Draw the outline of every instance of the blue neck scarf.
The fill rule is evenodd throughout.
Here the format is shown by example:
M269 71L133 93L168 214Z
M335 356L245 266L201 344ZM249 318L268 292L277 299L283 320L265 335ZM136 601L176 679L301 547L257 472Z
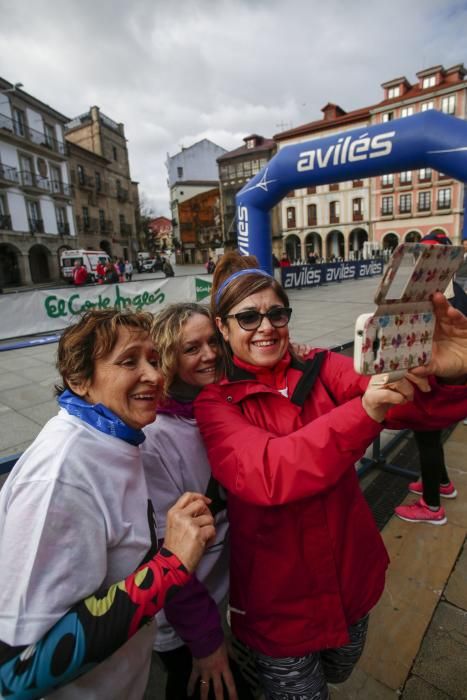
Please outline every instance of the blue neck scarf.
M114 412L107 408L102 404L91 404L78 396L71 391L67 389L58 397L58 404L70 414L77 417L101 432L123 440L128 443L136 446L140 444L145 440L144 431L132 428L122 421Z

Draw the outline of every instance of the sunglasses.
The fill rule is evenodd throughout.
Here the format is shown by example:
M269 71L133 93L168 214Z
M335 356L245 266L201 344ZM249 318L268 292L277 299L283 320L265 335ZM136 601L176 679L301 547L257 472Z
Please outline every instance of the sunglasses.
M265 313L261 313L255 310L247 310L234 314L226 315L225 318L235 318L242 329L249 331L258 329L261 325L265 316L274 328L278 328L286 326L290 319L292 313L292 309L287 307L277 307L271 309Z

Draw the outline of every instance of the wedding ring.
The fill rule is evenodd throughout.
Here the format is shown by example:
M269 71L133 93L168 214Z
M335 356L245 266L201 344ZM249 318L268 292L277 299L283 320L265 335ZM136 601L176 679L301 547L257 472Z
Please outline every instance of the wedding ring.
M202 679L200 680L200 684L206 684L207 686L208 682Z

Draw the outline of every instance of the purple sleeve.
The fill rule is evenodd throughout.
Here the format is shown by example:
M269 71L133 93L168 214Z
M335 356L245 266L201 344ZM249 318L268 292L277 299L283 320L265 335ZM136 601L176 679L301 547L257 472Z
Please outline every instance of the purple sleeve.
M195 658L203 658L214 652L221 644L224 638L219 611L215 602L204 585L193 575L188 583L165 604L164 611L168 621L188 647Z

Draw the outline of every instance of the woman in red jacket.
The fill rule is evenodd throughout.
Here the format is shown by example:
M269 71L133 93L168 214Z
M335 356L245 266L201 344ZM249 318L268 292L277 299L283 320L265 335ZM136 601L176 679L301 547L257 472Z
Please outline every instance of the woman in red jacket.
M363 649L369 612L382 594L388 557L370 511L360 490L354 466L383 427L442 427L466 415L467 392L464 386L454 386L413 374L389 386L378 386L353 371L351 359L326 351L312 351L303 362L290 353L288 325L291 313L286 293L277 281L262 270L252 268L252 260L233 253L223 256L214 274L212 302L223 350L225 376L219 383L205 387L195 402L195 414L205 442L214 476L227 489L232 541L230 608L233 633L252 650L267 699L328 698L327 682L340 683L349 676ZM417 370L422 376L432 370L446 382L465 382L467 374L467 320L441 298L436 300L439 327L431 367Z

